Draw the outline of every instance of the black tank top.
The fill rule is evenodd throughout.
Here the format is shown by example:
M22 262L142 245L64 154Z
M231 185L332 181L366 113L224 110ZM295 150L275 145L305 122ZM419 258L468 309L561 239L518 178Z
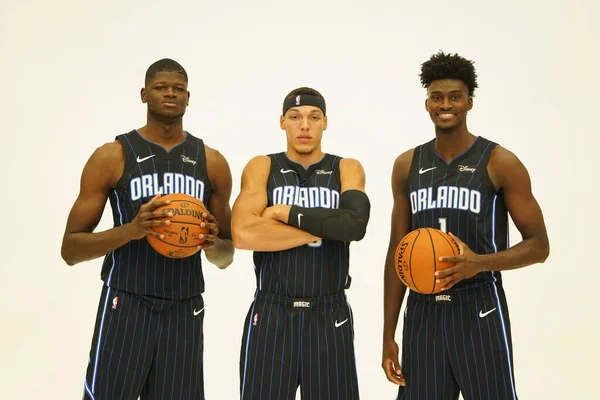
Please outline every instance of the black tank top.
M199 199L207 206L211 190L207 169L204 145L202 140L187 133L184 141L168 152L161 146L146 140L135 130L117 137L123 148L125 163L123 175L110 195L110 199L115 227L121 226L133 220L141 206L157 194L184 193ZM106 255L102 268L101 278L110 287L136 294L168 299L184 299L201 294L204 290L204 282L200 252L184 259L174 259L165 257L156 252L148 243L146 238L130 242Z
M435 150L433 140L420 146L415 149L407 181L406 190L410 199L412 218L411 229L430 227L451 232L467 244L472 251L478 254L487 254L505 250L508 246L508 216L502 192L495 189L488 175L487 166L492 150L498 145L482 137L477 137L471 147L448 164ZM494 282L501 284L501 272L482 272L469 279L463 280L449 290L457 291L471 288Z
M253 252L258 289L283 296L301 298L319 297L342 291L350 279L348 275L349 261L349 242L322 239L317 242L282 251L270 252ZM288 159L285 153L269 154L271 164L267 187L268 197L268 207L277 204L296 205L302 207L312 208L316 207L338 209L341 189L339 165L341 158L335 155L325 154L322 160L306 169L302 166Z

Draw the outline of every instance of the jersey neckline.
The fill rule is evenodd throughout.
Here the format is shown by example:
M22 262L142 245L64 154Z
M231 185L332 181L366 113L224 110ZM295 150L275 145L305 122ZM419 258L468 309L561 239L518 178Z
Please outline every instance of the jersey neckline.
M476 143L478 143L480 136L476 136L476 137L473 143L462 153L453 158L449 163L436 151L435 146L435 140L437 139L433 139L430 143L431 143L431 147L435 155L448 167L471 151L474 147Z
M188 141L190 134L186 131L184 131L185 135L185 136L184 140L180 143L174 146L171 150L167 151L162 145L158 144L147 139L142 136L137 129L134 129L134 132L138 135L140 139L163 150L166 154L169 154L179 147L185 145Z

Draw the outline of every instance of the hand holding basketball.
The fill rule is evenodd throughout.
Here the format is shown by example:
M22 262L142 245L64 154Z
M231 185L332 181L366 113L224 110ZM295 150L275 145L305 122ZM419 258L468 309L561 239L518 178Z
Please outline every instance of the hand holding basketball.
M170 201L165 205L155 207L153 213L158 219L155 223L150 225L150 232L146 236L148 242L158 253L171 258L182 258L191 256L207 246L204 245L207 240L214 240L215 237L211 231L211 226L213 233L215 228L214 217L212 222L205 219L210 215L203 203L198 199L182 193L172 193L164 196L163 201ZM169 216L167 220L163 217L165 213Z
M151 227L154 226L168 225L171 223L167 218L174 216L170 211L156 211L157 208L170 204L170 200L159 200L160 194L158 194L141 206L136 216L128 225L134 240L139 240L148 234L160 239L161 233L152 231Z
M208 233L199 235L199 238L204 239L204 241L201 246L202 249L205 249L214 245L215 242L218 238L219 231L219 227L218 222L214 216L207 211L202 214L204 221L201 225L203 228L207 228L209 231Z
M407 234L398 244L395 255L395 265L398 276L405 285L415 292L426 294L435 294L445 289L436 279L436 272L455 266L452 262L442 262L440 257L450 255L458 256L460 251L459 247L452 237L440 230L428 227L415 229Z
M439 258L439 261L444 262L452 262L456 264L454 266L443 270L436 271L436 284L442 285L442 290L447 290L462 280L469 278L484 270L481 262L481 256L476 254L468 248L468 246L457 237L451 233L448 235L459 245L459 254L452 256L443 256Z

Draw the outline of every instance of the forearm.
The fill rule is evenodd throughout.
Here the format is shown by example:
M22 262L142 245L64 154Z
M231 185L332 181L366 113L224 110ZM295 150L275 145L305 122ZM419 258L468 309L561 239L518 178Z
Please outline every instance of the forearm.
M386 263L384 274L384 320L383 339L386 340L394 339L399 317L399 315L402 304L407 288L399 279L394 268L393 260Z
M246 218L244 226L233 229L233 240L236 248L241 249L259 251L281 251L311 243L321 239L301 230L275 220L256 216Z
M305 208L294 206L290 209L288 220L286 222L290 225L298 228L318 237L326 239L349 242L361 240L364 236L366 231L367 221L362 219L351 210L339 209Z
M81 262L87 261L101 257L118 248L126 244L132 240L132 235L127 224L98 233L79 232L67 234L64 238L61 251L62 258L71 266Z
M204 250L207 260L219 268L224 269L232 263L235 250L231 239L225 239L217 238L213 246L209 247Z
M536 237L532 237L526 239L514 246L506 250L496 253L476 256L480 259L482 271L499 271L516 269L528 266L537 263L542 263L547 259L549 252L548 242Z

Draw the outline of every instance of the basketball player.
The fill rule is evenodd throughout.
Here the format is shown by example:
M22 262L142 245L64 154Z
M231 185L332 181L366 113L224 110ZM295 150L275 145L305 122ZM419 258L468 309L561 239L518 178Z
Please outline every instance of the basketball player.
M187 74L181 65L171 59L162 59L151 65L146 72L145 85L141 92L142 103L147 103L147 121L146 126L118 136L115 141L99 147L92 155L83 171L79 195L69 215L62 246L62 256L69 265L105 256L101 274L103 285L84 389L84 399L165 399L204 399L203 368L203 328L204 306L202 296L204 285L200 252L183 259L167 258L155 252L145 239L146 235L160 236L149 229L153 226L168 225L172 213L155 211L157 207L167 204L159 195L170 193L185 193L201 200L208 208L206 225L210 230L201 246L208 260L220 268L226 268L232 261L234 251L230 231L230 215L231 173L225 158L217 151L205 145L202 141L183 130L182 119L190 97ZM94 232L109 197L113 210L114 228L101 232Z
M465 399L517 399L513 367L510 324L500 271L515 269L545 261L549 253L549 245L542 212L532 193L528 171L513 153L493 142L469 132L466 121L467 112L472 109L474 90L478 86L473 62L457 55L438 52L422 65L421 82L427 90L426 109L435 125L435 139L400 155L395 161L392 178L392 188L394 199L391 234L385 269L384 321L382 366L389 380L400 386L398 399L441 400L458 399L459 391ZM425 295L410 291L404 319L402 363L398 362L398 347L394 339L399 313L406 289L395 273L394 255L397 245L408 232L421 227L437 228L450 233L461 249L459 256L443 256L439 260L456 262L453 267L435 273L444 290L436 295ZM508 237L508 213L522 235L522 242L509 248Z
M356 160L323 153L321 146L322 133L327 127L326 103L322 95L312 88L297 88L284 98L280 127L287 132L287 152L255 157L248 162L242 174L241 191L233 207L232 232L236 248L253 250L257 285L255 298L246 318L241 348L240 371L241 399L294 399L299 385L302 398L327 399L359 399L354 353L352 313L344 292L350 286L349 265L349 246L351 241L361 240L365 234L371 205L365 192L365 175L361 164Z

